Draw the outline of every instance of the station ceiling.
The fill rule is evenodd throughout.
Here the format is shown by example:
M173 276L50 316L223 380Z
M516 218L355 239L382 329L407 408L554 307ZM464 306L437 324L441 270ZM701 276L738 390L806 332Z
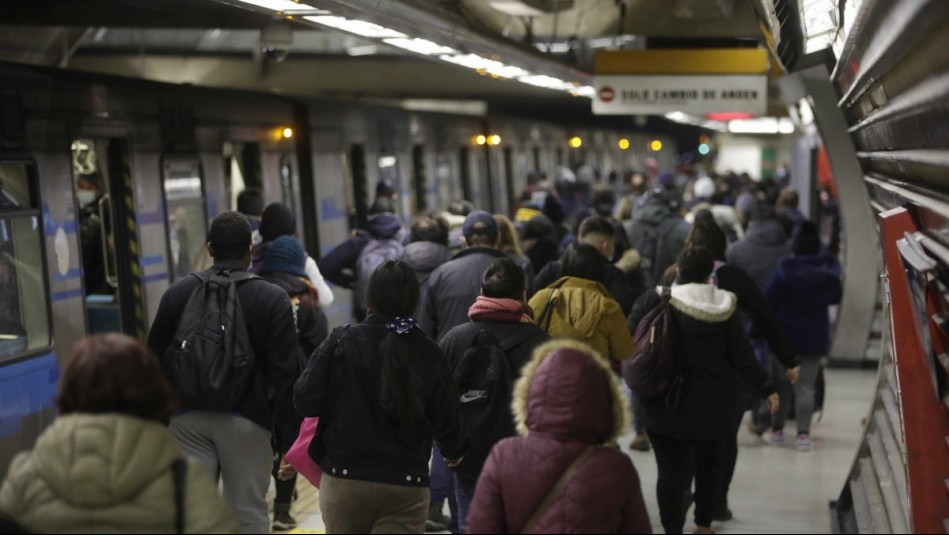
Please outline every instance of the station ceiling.
M480 74L474 70L427 58L348 33L282 17L236 0L0 0L0 61L48 65L178 83L270 91L282 94L391 101L422 99L480 101L496 112L517 110L540 117L554 113L569 120L632 123L634 118L593 118L588 98ZM386 14L412 9L432 16L431 26L441 26L487 47L528 59L538 69L587 75L591 72L593 51L602 48L641 49L645 48L758 46L761 36L751 0L310 0L308 4L350 17L371 16L377 24L385 24ZM293 42L283 51L268 50L267 33L285 34L290 28Z

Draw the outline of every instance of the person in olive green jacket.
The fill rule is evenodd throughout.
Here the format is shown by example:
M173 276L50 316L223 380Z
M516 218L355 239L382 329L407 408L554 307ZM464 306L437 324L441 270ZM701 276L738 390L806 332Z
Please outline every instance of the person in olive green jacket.
M614 362L612 367L617 368L619 362L631 358L633 353L633 342L621 308L603 284L602 254L591 244L575 243L569 246L563 258L562 277L545 289L538 291L528 303L534 312L537 324L555 338L568 338L586 342L602 354L609 356Z
M115 333L85 338L76 345L63 369L57 403L61 415L39 438L33 450L16 455L0 490L0 517L8 517L32 532L75 533L238 533L238 524L202 466L193 462L181 462L183 455L164 421L170 407L170 390L158 367L158 360L140 341ZM176 495L176 470L183 491L180 509Z

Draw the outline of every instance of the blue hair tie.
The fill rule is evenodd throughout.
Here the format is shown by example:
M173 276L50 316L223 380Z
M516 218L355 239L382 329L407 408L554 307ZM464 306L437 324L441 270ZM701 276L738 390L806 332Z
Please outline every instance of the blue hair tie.
M398 335L407 335L417 323L416 319L412 317L395 317L392 321L385 324L386 329Z

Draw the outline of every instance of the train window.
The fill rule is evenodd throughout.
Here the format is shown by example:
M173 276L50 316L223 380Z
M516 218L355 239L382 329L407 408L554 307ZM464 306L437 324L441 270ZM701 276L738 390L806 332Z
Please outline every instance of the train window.
M207 235L207 220L201 171L198 161L190 158L165 158L163 165L163 180L168 226L168 233L172 280L185 276L192 272L205 269L211 265L211 259L206 249Z
M35 195L36 180L32 167L22 163L0 163L0 360L16 356L26 351L48 346L50 342L49 303L42 252L43 240L40 224L40 215Z

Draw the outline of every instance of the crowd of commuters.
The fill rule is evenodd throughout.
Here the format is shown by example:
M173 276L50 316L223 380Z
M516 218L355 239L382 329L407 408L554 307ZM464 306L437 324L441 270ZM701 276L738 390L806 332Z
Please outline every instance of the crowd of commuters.
M319 418L306 452L322 471L319 502L327 533L417 533L447 529L457 533L542 532L650 533L652 529L637 470L617 442L632 426L637 432L630 449L655 452L658 516L666 533L682 533L693 501L695 532L711 532L712 522L732 519L728 496L738 457L737 437L748 409L753 432L782 444L790 408L795 408L797 449L808 451L822 358L830 347L828 307L841 301L840 267L798 206L797 192L731 175L715 178L661 173L653 163L644 174L631 173L623 183L588 184L587 168L552 181L534 174L512 215L492 214L459 200L446 213L420 213L408 226L396 213L394 187L379 187L365 227L315 262L300 244L292 210L279 203L217 215L209 228L207 250L215 265L174 282L162 299L146 345L118 333L85 338L72 351L60 379L59 416L31 450L16 458L0 490L0 517L23 530L86 532L262 532L291 529L296 470L283 457L301 434L303 418ZM677 395L636 393L636 383L623 384L619 371L649 348L636 334L645 321L667 311L676 364ZM325 309L335 298L330 284L353 291L353 323L330 330ZM272 519L266 498L272 477L277 480Z

